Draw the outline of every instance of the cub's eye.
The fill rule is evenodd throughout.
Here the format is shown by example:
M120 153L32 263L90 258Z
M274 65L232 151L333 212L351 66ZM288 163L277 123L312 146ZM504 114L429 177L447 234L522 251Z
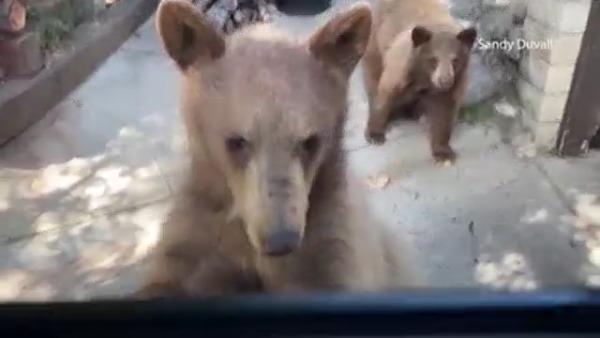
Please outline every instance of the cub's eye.
M298 146L299 150L299 155L300 159L304 166L309 166L312 161L317 153L319 149L321 141L317 135L311 135L300 142Z
M302 151L308 154L314 154L318 149L320 141L317 135L311 135L302 141L301 145Z
M229 153L230 157L233 162L237 167L242 168L247 164L250 159L251 155L251 144L248 140L243 137L238 135L234 135L227 138L225 142L227 150Z
M246 139L241 136L237 135L235 135L228 138L227 137L226 144L227 150L233 153L238 153L243 151L247 149L249 145L249 143Z

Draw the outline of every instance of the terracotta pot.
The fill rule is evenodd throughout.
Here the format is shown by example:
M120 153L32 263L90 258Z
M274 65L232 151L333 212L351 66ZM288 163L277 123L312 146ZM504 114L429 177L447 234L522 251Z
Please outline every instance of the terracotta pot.
M27 13L25 0L0 0L0 33L9 34L17 34L23 31L25 27L26 23L26 17Z

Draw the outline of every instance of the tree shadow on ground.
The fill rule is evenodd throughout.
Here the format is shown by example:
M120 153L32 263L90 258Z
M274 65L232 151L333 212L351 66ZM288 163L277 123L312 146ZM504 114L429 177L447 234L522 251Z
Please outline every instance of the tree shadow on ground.
M162 214L154 212L155 204L169 199L170 193L165 178L152 156L142 156L132 161L136 151L126 150L118 146L90 158L72 159L64 163L50 165L42 170L38 175L4 180L4 195L0 203L0 218L3 224L0 230L0 249L3 260L0 266L0 298L71 299L82 299L92 295L113 295L132 289L142 261L150 247L148 236L153 237L162 218ZM144 144L151 141L151 137L144 135L130 137L121 144ZM149 212L152 216L142 216Z
M6 301L27 299L39 301L60 300L85 300L95 298L116 297L125 296L136 289L144 265L144 261L157 239L164 208L159 207L101 218L90 222L69 227L64 227L41 234L27 241L16 242L2 247L2 255L7 258L0 263L0 299Z
M162 165L167 165L173 153L179 152L179 123L177 113L177 83L172 63L155 47L154 26L150 23L144 26L141 37L133 37L118 51L83 85L35 125L0 151L0 257L0 299L53 299L62 298L81 299L93 294L117 294L131 288L156 230L164 215L158 210L170 196L170 189Z

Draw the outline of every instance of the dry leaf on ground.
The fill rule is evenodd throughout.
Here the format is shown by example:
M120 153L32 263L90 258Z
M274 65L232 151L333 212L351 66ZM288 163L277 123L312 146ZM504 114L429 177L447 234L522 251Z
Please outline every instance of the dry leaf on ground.
M390 177L387 175L383 174L380 174L376 175L371 175L367 178L366 182L369 187L375 189L382 189L386 187L390 182Z

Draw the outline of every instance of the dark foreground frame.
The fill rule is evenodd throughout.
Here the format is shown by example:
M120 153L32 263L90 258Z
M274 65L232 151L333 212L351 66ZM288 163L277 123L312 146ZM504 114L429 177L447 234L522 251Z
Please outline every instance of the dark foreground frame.
M600 34L600 1L594 0L591 4L586 30L583 36L580 51L571 84L571 90L566 104L565 111L559 130L556 145L556 153L560 156L582 156L588 153L591 139L598 132L600 125L600 98L597 88L600 75Z
M524 336L600 336L600 297L598 292L582 290L518 294L502 293L478 293L451 290L444 292L430 292L403 294L352 295L314 295L295 298L258 296L227 299L209 299L201 301L161 301L141 302L113 301L69 303L21 304L3 304L0 308L0 337L20 337L30 333L44 335L40 337L206 337L334 336L339 335L356 337L391 336L475 336L479 337L504 335Z

